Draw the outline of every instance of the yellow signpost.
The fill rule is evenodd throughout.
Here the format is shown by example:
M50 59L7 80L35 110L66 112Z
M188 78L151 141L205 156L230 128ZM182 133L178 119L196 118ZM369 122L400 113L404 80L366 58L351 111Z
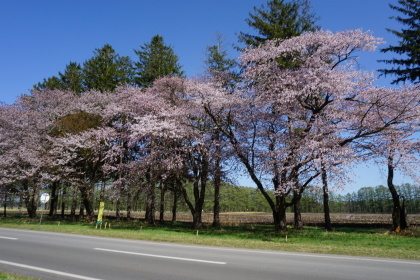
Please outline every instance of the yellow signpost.
M96 225L96 229L99 223L100 227L101 228L103 216L104 208L104 202L100 202L98 216Z

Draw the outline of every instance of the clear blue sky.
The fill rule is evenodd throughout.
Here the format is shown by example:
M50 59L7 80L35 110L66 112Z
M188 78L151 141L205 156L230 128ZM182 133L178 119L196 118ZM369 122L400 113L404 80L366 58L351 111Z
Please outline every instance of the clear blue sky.
M172 46L188 76L193 76L202 72L205 47L213 43L217 32L224 34L227 44L236 44L238 32L252 32L244 21L255 6L260 7L266 0L114 0L0 0L0 32L2 40L0 47L0 101L10 104L16 101L17 96L25 93L44 78L56 75L71 61L82 63L93 56L93 51L107 43L112 45L117 53L136 59L133 49L137 49L157 34L162 35L166 43ZM388 17L399 14L389 8L388 3L398 5L396 0L311 0L314 11L320 18L318 24L325 30L337 31L361 28L365 31L370 30L378 37L384 38L388 45L395 45L398 39L384 28L400 30L402 26ZM361 56L360 65L363 70L375 70L386 66L382 63L377 63L377 59L386 59L393 56L383 54L378 51ZM384 184L386 179L378 173L376 167L375 174L366 176L358 182L358 186L376 186L379 180ZM390 78L381 78L378 84L382 86L390 86ZM232 50L230 54L236 58L239 54Z

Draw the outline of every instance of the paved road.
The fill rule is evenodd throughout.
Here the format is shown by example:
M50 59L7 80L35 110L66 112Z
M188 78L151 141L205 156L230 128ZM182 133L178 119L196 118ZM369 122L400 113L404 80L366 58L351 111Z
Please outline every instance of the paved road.
M261 279L267 280L271 279L280 280L294 279L305 280L329 279L340 280L348 279L355 280L360 279L373 280L420 279L420 262L403 260L301 253L224 248L200 246L194 246L94 237L55 233L0 228L0 270L17 273L48 280L56 279L113 280L136 279L154 280L181 279L201 279L205 280L224 279L234 280Z

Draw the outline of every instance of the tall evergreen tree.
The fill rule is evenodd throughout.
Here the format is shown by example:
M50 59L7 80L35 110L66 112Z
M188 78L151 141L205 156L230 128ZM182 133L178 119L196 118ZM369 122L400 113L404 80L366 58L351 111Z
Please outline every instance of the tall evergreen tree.
M74 62L70 62L66 67L64 73L59 72L58 76L53 76L46 79L44 77L43 82L39 82L38 84L34 85L34 89L39 90L52 89L69 90L75 93L80 94L84 89L82 68L79 63Z
M107 91L114 91L116 87L132 83L133 72L132 63L129 57L122 57L117 54L110 44L106 44L100 49L96 49L94 52L95 56L84 63L83 68L84 82L86 89L94 89L102 92Z
M62 86L65 89L70 90L75 93L79 94L83 92L84 88L83 79L82 67L78 63L74 62L70 62L66 67L64 73L59 72L59 74Z
M178 57L170 46L165 45L162 35L155 35L151 40L151 42L145 44L138 50L133 50L137 54L139 60L135 63L136 71L135 83L141 87L150 87L156 79L169 75L176 76L183 76L184 74L178 61Z
M235 59L228 58L228 54L224 42L224 37L220 34L216 34L216 41L214 45L211 45L206 48L206 58L204 62L206 66L206 74L210 77L218 80L222 82L226 86L231 85L234 81L238 79L238 74L234 72L237 65L237 63Z
M420 0L399 0L398 2L400 6L397 6L390 4L391 9L395 10L405 15L407 17L396 16L398 17L392 17L402 24L408 27L399 31L386 28L387 30L397 36L400 40L398 45L394 46L390 46L381 50L381 52L393 52L404 57L400 58L395 58L387 60L381 60L379 61L394 65L394 67L390 69L383 69L378 70L385 75L391 74L397 77L392 83L393 84L409 81L413 83L420 83Z
M63 84L60 78L56 76L52 76L48 78L44 78L43 81L38 83L33 86L34 89L37 90L54 89L63 89Z
M239 41L249 47L255 47L263 43L267 40L274 39L285 39L300 35L301 34L306 31L314 31L320 28L315 25L317 18L314 13L311 13L311 7L308 0L292 0L288 2L284 0L269 0L266 7L264 4L260 8L254 7L254 13L249 13L249 18L245 19L248 25L257 31L258 35L254 35L241 32L239 35Z

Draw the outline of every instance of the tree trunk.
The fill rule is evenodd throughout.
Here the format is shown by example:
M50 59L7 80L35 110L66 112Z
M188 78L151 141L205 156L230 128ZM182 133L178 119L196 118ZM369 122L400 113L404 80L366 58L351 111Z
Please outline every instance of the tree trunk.
M120 210L121 204L120 199L119 197L116 201L116 220L119 221L120 219Z
M93 195L93 187L94 185L90 183L85 183L81 189L80 188L81 194L82 203L86 211L86 215L90 216L94 216L94 212L92 199Z
M202 222L202 214L204 205L206 189L208 176L208 170L209 164L207 156L203 156L203 158L201 163L200 180L200 184L194 184L195 206L195 210L193 214L193 228L196 229L201 229L203 225Z
M56 215L56 211L58 204L58 197L59 183L60 185L59 181L55 181L52 183L51 190L51 194L50 205L49 214L48 214L51 218L55 213Z
M162 223L164 222L164 218L165 204L165 193L166 189L165 184L162 180L160 187L160 207L159 211L160 213L159 218L159 222Z
M100 196L99 200L101 201L99 202L105 202L105 189L106 183L105 179L103 179L101 185Z
M220 197L221 177L221 170L220 157L221 156L217 155L216 164L215 164L214 185L214 197L213 218L213 222L212 226L216 228L220 228L221 225L220 220ZM220 148L218 148L216 152L216 154L220 153Z
M155 190L153 185L150 185L148 189L146 205L145 222L151 224L155 224Z
M84 205L83 203L80 203L79 214L79 218L84 218L85 214L85 210Z
M73 191L71 207L71 211L70 215L73 220L76 218L76 214L77 200L78 187L79 186L75 185Z
M202 210L200 211L194 211L193 216L193 229L201 229L203 227L202 218Z
M299 230L303 230L303 222L301 212L301 197L302 197L300 193L296 191L294 191L294 197L295 195L293 208L294 212L294 229Z
M179 195L177 191L175 189L173 193L173 197L172 214L172 219L171 221L172 223L176 222L177 216L177 211L178 197Z
M182 192L184 199L188 206L191 212L193 219L193 229L198 229L202 228L202 203L199 202L199 198L196 198L194 205L192 203L189 199L188 195L185 189L183 187ZM194 189L195 193L197 191L198 193L198 183L194 182Z
M4 209L3 216L6 217L7 213L6 214L7 204L7 192L5 192L4 201Z
M24 188L27 192L27 193L25 197L25 202L29 218L36 218L37 213L37 208L39 196L39 185L38 187L36 183L33 183L33 187L30 191L29 188L29 183L26 179L23 184Z
M61 219L63 220L65 216L65 206L66 194L68 186L68 184L65 185L67 186L63 186L63 190L61 198Z
M199 163L196 163L193 168L194 179L193 183L194 205L189 198L185 187L182 187L181 189L184 199L188 206L191 212L193 219L193 229L198 229L202 228L202 215L205 198L207 182L209 173L209 163L207 155L202 155Z
M322 162L321 163L321 173L323 188L323 205L324 211L325 229L328 231L332 231L332 228L330 216L329 199L329 193L328 186L327 175L326 171Z
M204 202L204 198L206 185L205 181L200 184L196 180L194 183L194 194L195 199L194 204L189 200L188 195L184 187L182 190L182 192L184 199L188 206L191 212L193 219L193 229L201 229L202 227L202 214ZM201 184L201 188L200 190L200 186Z
M280 195L281 196L276 196L276 204L275 209L271 209L273 210L273 214L275 231L278 233L287 231L286 208L287 209L285 197Z
M140 199L141 189L139 189L135 191L134 196L132 201L134 202L134 211L141 211L141 206Z
M132 194L130 190L127 190L127 220L131 220L131 216L132 202Z
M392 196L393 203L392 222L392 230L397 233L409 227L406 214L405 205L405 201L403 197L403 208L400 202L400 197L397 192L393 184L394 172L393 160L393 156L390 154L388 158L388 169L387 184Z

